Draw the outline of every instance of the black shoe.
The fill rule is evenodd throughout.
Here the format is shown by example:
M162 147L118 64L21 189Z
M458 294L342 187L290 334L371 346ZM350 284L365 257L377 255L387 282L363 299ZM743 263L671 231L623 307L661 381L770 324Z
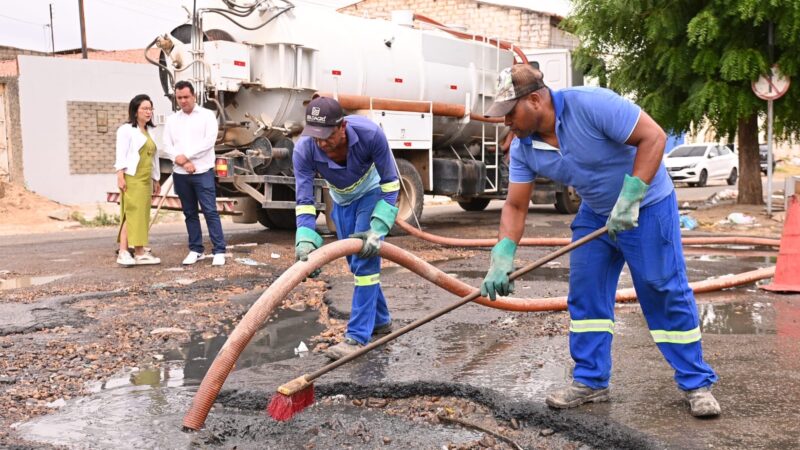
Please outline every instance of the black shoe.
M373 331L372 336L373 340L389 334L393 331L393 323L390 319L390 322L380 326L376 326Z

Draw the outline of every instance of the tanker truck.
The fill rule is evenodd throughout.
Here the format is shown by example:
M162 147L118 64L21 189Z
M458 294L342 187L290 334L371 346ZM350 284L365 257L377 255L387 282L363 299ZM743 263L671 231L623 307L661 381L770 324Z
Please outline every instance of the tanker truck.
M526 62L524 54L508 42L470 34L408 11L393 12L391 21L349 16L324 7L279 0L257 0L246 3L235 0L200 1L186 22L149 44L161 49L157 64L165 95L172 98L174 82L186 80L194 84L199 103L216 112L219 123L215 165L218 195L231 203L220 211L234 213L234 222L259 223L272 229L292 229L296 225L291 155L302 128L306 105L316 93L338 99L347 113L366 116L381 126L392 149L401 183L398 219L414 224L422 213L424 194L449 196L467 211L482 211L492 199L503 199L507 193L508 169L504 152L511 139L501 119L486 119L482 114L492 103L498 71L518 61ZM571 188L544 179L538 180L533 200L539 203L553 203L560 212L574 213L580 201ZM328 227L334 229L329 214L331 202L324 179L315 180L316 213L326 212ZM418 20L427 24L424 29L413 27ZM172 165L161 161L165 171Z

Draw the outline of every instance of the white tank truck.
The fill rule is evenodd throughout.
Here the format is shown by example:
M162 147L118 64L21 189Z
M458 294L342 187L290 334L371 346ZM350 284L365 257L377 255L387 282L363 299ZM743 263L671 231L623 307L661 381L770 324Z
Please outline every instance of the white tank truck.
M367 19L341 14L327 8L284 1L260 0L245 3L240 0L200 1L191 21L152 41L161 51L157 64L165 94L172 97L174 83L182 79L194 83L199 103L217 111L221 131L216 145L218 196L228 198L224 212L234 210L236 222L259 223L269 228L294 229L294 181L290 154L302 128L306 103L318 92L337 98L348 113L367 116L382 126L396 159L401 181L398 218L413 224L422 212L424 194L446 195L456 200L464 210L480 211L493 199L505 198L508 168L501 149L509 131L502 123L485 120L481 113L491 105L498 71L525 57L511 44L446 27L408 11L394 12L391 21ZM580 201L570 189L547 180L538 180L534 202L554 204L560 212L574 213ZM315 192L318 211L329 211L330 203L325 182L319 178ZM434 23L423 30L411 27L416 19ZM166 172L171 165L161 161Z

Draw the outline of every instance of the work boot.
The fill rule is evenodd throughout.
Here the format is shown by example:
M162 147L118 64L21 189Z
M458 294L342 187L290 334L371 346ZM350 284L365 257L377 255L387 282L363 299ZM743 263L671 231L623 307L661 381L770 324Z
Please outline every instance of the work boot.
M721 412L721 407L711 392L711 388L708 386L692 390L686 392L686 398L689 403L691 414L696 417L705 417L718 416Z
M604 402L609 400L609 388L593 389L574 380L570 385L558 389L550 393L546 398L547 405L553 408L563 409L576 407L585 403L596 402Z
M330 359L334 361L351 354L365 346L352 339L353 338L346 337L344 341L331 347L326 350L325 355Z
M389 322L383 325L375 327L372 334L372 340L375 340L389 334L393 331L393 325L391 319Z

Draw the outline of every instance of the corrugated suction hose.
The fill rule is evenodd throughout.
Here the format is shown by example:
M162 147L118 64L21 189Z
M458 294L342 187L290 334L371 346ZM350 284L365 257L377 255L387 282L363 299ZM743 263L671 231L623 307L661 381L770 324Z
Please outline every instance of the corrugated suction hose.
M362 247L361 239L344 239L326 245L310 254L308 261L296 263L290 267L258 298L235 328L217 355L201 383L190 407L183 420L184 429L200 430L224 383L238 358L254 335L262 326L273 311L290 291L300 283L313 271L338 258L357 253ZM381 256L402 266L456 295L462 297L472 292L475 288L452 277L418 257L384 241L380 251ZM566 309L566 297L557 298L523 299L501 297L495 302L480 297L476 302L482 305L509 311L546 311ZM774 273L774 267L699 283L704 285L693 284L693 289L708 288L720 289L771 277ZM618 293L617 301L634 299L635 295Z

